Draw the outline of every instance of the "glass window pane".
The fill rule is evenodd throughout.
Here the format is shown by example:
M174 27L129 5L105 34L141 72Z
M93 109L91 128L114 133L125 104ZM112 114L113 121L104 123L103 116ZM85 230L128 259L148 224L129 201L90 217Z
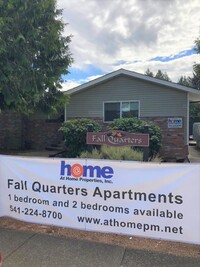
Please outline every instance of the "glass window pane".
M130 102L122 102L122 113L125 112L130 112Z
M107 121L112 121L117 118L120 118L120 103L104 103L104 120Z
M138 115L139 107L138 102L123 102L122 105L122 117L125 118L138 117Z

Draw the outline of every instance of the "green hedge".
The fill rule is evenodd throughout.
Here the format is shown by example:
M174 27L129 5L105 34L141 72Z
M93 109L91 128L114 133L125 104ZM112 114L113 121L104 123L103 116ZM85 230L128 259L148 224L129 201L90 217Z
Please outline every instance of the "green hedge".
M69 120L63 123L63 125L60 129L64 134L65 143L66 149L67 151L65 156L70 158L77 157L79 156L81 152L86 150L87 146L86 141L86 136L88 128L88 125L93 125L93 129L95 133L100 131L100 126L96 121L88 119L82 118L84 119L77 119Z
M145 126L148 125L149 127L149 136L150 140L149 153L149 158L155 158L158 153L161 146L161 139L162 137L160 128L154 123L149 121L146 121L134 118L124 118L120 119L115 119L111 125L109 127L110 130L120 130L132 133L144 133L145 131Z

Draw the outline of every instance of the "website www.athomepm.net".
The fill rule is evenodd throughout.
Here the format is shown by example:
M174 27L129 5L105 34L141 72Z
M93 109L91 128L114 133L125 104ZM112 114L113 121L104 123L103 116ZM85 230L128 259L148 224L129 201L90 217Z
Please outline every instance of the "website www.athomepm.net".
M103 220L99 218L87 217L77 216L77 219L79 223L84 223L96 225L100 225L113 227L120 228L125 228L141 230L143 232L151 231L154 232L160 232L178 234L183 234L183 227L181 226L178 227L174 226L164 226L162 227L156 224L150 224L137 222L129 222L121 221L114 219L105 219Z

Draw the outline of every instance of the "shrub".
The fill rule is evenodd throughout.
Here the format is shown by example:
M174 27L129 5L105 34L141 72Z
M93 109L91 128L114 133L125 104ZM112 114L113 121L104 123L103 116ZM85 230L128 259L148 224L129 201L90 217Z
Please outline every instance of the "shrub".
M142 161L143 155L141 152L135 150L130 147L116 147L102 146L101 150L102 156L105 159L122 160L129 160L138 161Z
M149 156L151 159L155 157L158 153L161 146L161 131L159 127L154 123L149 121L146 121L135 118L123 118L121 119L115 119L108 129L113 130L120 130L132 133L144 133L145 131L145 126L148 125L149 127L149 135L150 141L149 152ZM141 150L141 148L137 148L140 150Z
M77 119L69 120L63 123L63 125L60 129L64 134L65 144L67 151L65 156L68 157L75 157L79 156L82 151L86 150L87 146L86 141L86 136L88 128L88 125L93 125L93 129L95 133L100 131L100 125L95 121L90 119L86 119L84 118L82 119Z
M80 157L83 158L106 159L115 160L127 160L138 161L142 161L143 156L142 152L137 151L129 147L115 147L105 146L101 146L100 150L94 149L93 149L91 153L87 152L85 152L81 153Z
M100 150L97 150L96 148L91 151L93 152L85 151L80 154L80 158L84 158L97 159L102 159L102 154Z

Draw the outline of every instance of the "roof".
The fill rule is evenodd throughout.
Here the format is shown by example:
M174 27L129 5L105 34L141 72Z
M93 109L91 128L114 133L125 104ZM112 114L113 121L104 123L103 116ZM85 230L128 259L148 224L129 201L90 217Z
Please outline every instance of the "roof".
M199 90L184 86L176 83L163 80L152 77L142 74L127 70L123 69L118 70L102 76L98 78L78 86L68 90L64 93L66 93L70 95L74 94L89 88L96 85L114 78L115 77L121 75L126 75L133 78L141 79L141 80L164 86L170 87L171 89L178 90L188 93L190 102L191 101L200 101L200 92Z

